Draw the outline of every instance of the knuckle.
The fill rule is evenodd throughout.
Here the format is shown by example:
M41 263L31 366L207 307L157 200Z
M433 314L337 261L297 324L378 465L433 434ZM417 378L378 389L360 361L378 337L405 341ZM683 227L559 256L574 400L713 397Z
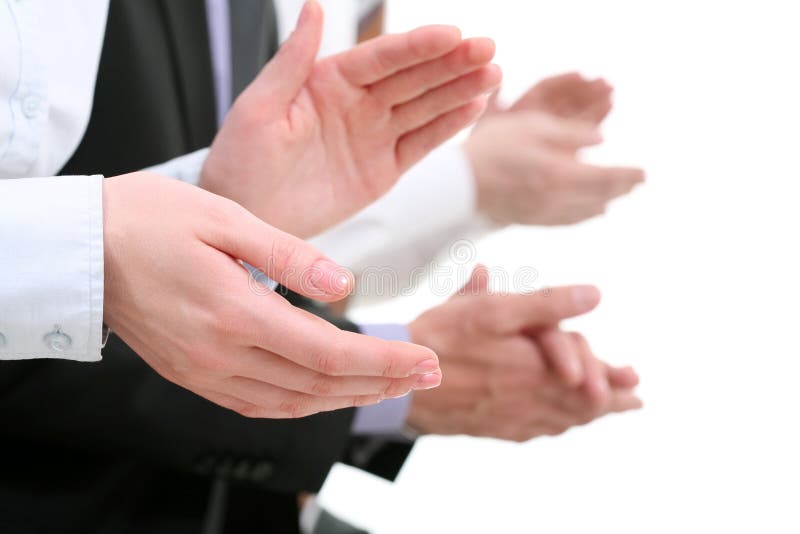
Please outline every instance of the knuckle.
M222 197L215 196L208 203L205 210L207 221L211 223L214 227L221 228L228 228L237 217L241 210L240 206L233 201Z
M291 418L298 418L303 417L312 413L309 408L309 404L302 395L290 395L279 403L277 410L282 417Z
M393 352L387 348L384 348L378 351L378 357L382 362L382 367L381 376L385 378L390 378L402 375L401 370L403 364L402 360Z
M417 32L410 32L407 37L407 45L414 55L418 57L423 57L428 55L433 48L429 41L425 39ZM384 59L388 62L388 58Z
M382 400L380 396L376 395L366 395L362 396L354 396L351 400L350 407L359 407L370 406L378 403Z
M209 330L215 334L219 338L224 340L241 339L246 336L248 331L247 326L246 312L237 312L231 307L224 307L217 310L213 315L210 325L208 325Z
M344 355L344 350L339 347L341 346L336 344L329 347L322 347L313 355L313 361L316 369L323 374L330 376L342 376L345 372L347 368Z
M274 266L277 272L267 273L274 277L283 278L284 274L291 266L296 264L301 254L300 250L299 243L287 236L280 235L274 237L271 244L270 256L267 260L267 265Z
M322 375L317 375L313 379L309 388L309 393L318 397L324 397L333 396L336 391L336 385L335 380L330 377Z
M406 381L398 380L387 380L383 388L382 395L383 398L397 398L406 395L410 389L410 385Z
M265 418L269 416L262 407L253 404L245 403L244 404L234 409L235 412L244 417L250 419L254 419Z
M221 375L226 373L230 367L230 360L223 354L216 351L206 350L195 351L191 356L192 361L195 367L200 370L215 375Z

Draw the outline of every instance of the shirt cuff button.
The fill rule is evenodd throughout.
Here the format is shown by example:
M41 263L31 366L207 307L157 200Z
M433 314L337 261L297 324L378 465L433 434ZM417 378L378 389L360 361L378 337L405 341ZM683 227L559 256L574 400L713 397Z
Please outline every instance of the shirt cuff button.
M63 352L69 349L72 344L72 340L70 336L62 332L60 326L56 325L53 332L46 334L43 339L47 347L56 352Z

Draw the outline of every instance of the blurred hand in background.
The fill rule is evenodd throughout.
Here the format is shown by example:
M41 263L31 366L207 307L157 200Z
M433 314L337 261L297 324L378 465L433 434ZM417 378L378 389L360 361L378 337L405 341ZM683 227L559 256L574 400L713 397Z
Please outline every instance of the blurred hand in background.
M465 287L445 304L424 313L409 326L412 340L437 351L444 379L438 390L415 392L407 419L409 426L422 433L471 435L523 442L539 436L559 434L574 426L588 423L607 414L641 408L642 404L634 392L639 378L631 368L615 368L597 359L582 335L562 331L558 326L562 320L587 313L596 307L600 299L599 291L591 286L562 287L529 294L493 295L488 292L488 271L479 265Z
M478 123L464 146L476 179L478 209L495 221L506 224L553 225L572 224L604 213L610 201L628 193L644 180L644 172L637 168L596 166L579 161L580 149L601 143L600 125L612 108L611 97L612 88L602 79L587 81L575 72L542 80L508 109L501 109L494 99L487 113Z

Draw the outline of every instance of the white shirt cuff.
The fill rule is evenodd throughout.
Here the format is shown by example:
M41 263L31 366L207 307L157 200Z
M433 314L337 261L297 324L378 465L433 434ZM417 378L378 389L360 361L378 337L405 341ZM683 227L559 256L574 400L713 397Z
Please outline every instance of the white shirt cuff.
M51 358L84 361L100 361L104 288L104 273L102 176L64 176L56 177L0 180L0 335L0 360Z

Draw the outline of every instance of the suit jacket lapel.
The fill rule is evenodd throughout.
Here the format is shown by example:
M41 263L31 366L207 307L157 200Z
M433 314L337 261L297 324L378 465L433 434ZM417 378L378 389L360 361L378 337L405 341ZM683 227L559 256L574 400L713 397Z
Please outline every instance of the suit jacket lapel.
M160 0L170 44L170 50L175 66L176 83L181 99L185 132L192 145L196 147L207 146L213 138L217 129L216 120L213 78L211 67L208 30L204 3L198 0Z
M232 71L232 93L234 98L243 91L259 72L261 68L276 52L278 47L278 38L277 19L273 2L269 0L229 0L231 29Z

